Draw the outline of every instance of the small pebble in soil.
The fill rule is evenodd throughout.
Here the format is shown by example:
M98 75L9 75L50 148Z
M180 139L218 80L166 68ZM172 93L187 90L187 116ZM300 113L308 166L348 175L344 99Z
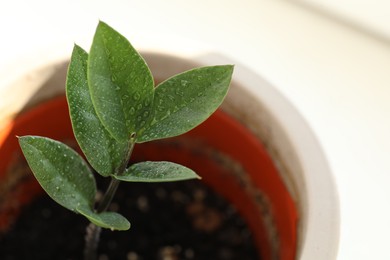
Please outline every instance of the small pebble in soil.
M126 259L129 260L138 260L140 259L137 253L135 252L128 252L127 255Z
M145 196L139 196L137 200L137 205L138 209L142 212L147 212L149 209L149 205L148 198Z
M189 248L187 248L184 252L184 257L187 259L193 259L194 257L194 253L193 249Z
M156 195L158 199L162 200L166 198L167 197L167 193L165 189L161 187L158 187L156 190Z
M163 247L159 250L157 258L159 260L178 260L179 258L177 250L173 247L169 246L164 246L166 247Z
M103 254L98 256L98 260L109 260L109 257L107 255Z

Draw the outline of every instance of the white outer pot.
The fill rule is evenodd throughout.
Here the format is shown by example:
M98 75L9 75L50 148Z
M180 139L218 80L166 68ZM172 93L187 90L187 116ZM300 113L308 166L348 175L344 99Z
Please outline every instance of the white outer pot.
M339 206L337 193L330 169L322 150L313 132L294 107L279 93L259 75L225 57L210 52L205 55L188 56L184 53L178 54L174 51L167 53L145 52L144 56L156 78L164 78L195 66L218 64L235 64L232 87L222 108L251 130L266 146L294 200L297 204L300 216L297 259L310 260L323 260L336 259L339 239ZM67 63L63 58L57 58L49 57L46 65L27 71L13 72L14 75L19 75L15 81L0 87L6 93L6 97L1 97L3 103L0 112L0 127L19 112L32 106L46 99L64 92L64 85L56 82L65 82Z

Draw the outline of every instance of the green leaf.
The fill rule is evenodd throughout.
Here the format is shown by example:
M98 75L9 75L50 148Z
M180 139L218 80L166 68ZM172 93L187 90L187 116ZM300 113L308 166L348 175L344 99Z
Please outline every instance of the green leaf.
M96 192L96 186L94 177L83 158L71 148L60 142L47 138L35 136L25 136L19 138L19 142L25 157L33 173L40 184L50 197L58 203L68 209L73 211L79 207L92 207L93 205Z
M143 59L131 45L128 40L106 24L100 21L96 31L91 48L88 63L88 78L91 96L96 111L102 123L115 139L122 142L130 139L131 134L136 133L145 126L150 116L154 90L153 88L154 84L152 76L148 67Z
M115 212L106 212L96 213L89 208L87 207L80 207L76 209L76 210L81 214L88 218L89 220L90 221L96 225L101 227L106 228L113 230L127 230L130 228L130 224L128 220L126 218L119 214Z
M197 126L205 120L219 107L227 93L233 71L233 65L227 65L223 66L216 66L197 68L177 75L161 83L155 90L153 106L153 116L150 123L138 137L136 141L140 143L158 139L176 136L184 133L192 129Z
M75 45L73 51L68 71L66 85L66 92L74 134L79 144L87 159L94 169L100 174L104 176L117 172L128 152L129 145L127 141L121 142L116 141L105 128L96 114L90 95L87 78L87 65L88 55L80 46Z
M195 172L188 168L184 166L175 163L162 161L160 162L155 162L147 161L134 164L126 170L124 174L117 176L112 176L115 178L122 181L133 182L165 182L186 180L193 179L201 179Z

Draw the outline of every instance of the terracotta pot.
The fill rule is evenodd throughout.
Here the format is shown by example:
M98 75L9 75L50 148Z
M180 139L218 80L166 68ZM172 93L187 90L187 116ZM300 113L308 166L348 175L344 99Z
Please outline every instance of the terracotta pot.
M201 173L205 183L209 185L233 203L252 229L256 243L264 259L294 259L314 256L313 244L320 243L322 247L328 250L322 257L320 249L315 259L330 259L325 257L335 255L337 245L327 237L313 237L311 226L320 224L319 229L327 228L337 237L338 218L336 197L328 175L326 162L312 138L302 124L296 129L292 129L293 134L302 129L298 136L306 134L302 140L291 140L295 136L286 130L278 117L285 109L291 109L283 98L269 90L266 83L240 66L236 66L232 88L221 110L198 128L179 138L173 138L168 141L136 146L135 156L145 154L147 148L148 158L170 160L185 164ZM59 140L74 140L63 91L67 62L60 62L37 71L50 76L36 88L37 92L28 94L27 103L22 107L16 107L14 111L25 111L37 104L43 104L17 116L10 113L1 116L11 121L0 129L0 183L11 183L1 186L0 192L7 194L1 202L3 209L0 216L0 229L5 229L8 222L17 214L20 207L42 192L34 180L27 178L23 185L14 188L13 183L17 181L7 173L14 169L12 165L21 156L15 135L33 134L47 136ZM160 54L146 53L144 56L157 79L163 79L179 72L199 65L221 63L221 57L197 57L196 62ZM332 206L321 210L327 218L333 214L337 218L332 220L310 219L309 213L318 210L312 203L311 193L316 192L311 185L313 181L309 173L318 166L317 172L324 175L322 187L317 194L322 202L324 187L332 192L326 199L336 202ZM308 146L307 152L315 151L317 166L307 162L297 141L301 141ZM262 102L256 99L258 94L254 95L251 89L243 86L258 84L258 89L272 99ZM273 101L283 101L276 108L268 105ZM18 84L13 91L28 88ZM294 113L287 121L293 121L297 118ZM329 209L336 210L329 213ZM41 102L51 99L46 103Z

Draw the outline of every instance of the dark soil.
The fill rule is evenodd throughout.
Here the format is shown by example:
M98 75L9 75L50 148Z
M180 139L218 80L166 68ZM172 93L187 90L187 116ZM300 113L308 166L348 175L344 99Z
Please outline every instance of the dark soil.
M130 260L149 259L174 260L179 259L259 259L259 255L254 245L252 235L234 207L199 181L186 181L182 182L147 184L121 184L112 204L111 209L119 212L130 220L132 226L129 231L117 231L103 230L98 253L100 260L111 259L126 259ZM0 259L82 259L85 229L88 224L87 220L59 206L47 196L42 196L37 199L27 208L22 213L11 231L5 236L0 238Z

